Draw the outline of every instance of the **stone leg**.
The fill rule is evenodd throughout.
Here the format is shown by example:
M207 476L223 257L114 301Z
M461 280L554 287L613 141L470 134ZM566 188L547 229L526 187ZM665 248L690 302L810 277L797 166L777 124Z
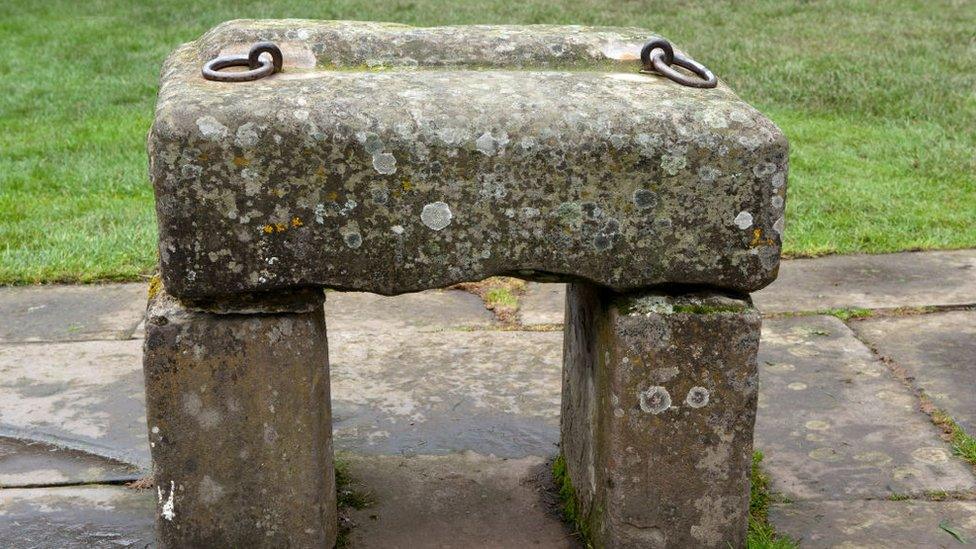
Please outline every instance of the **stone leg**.
M159 547L332 547L336 541L337 515L333 460L327 339L321 299L305 305L305 312L218 314L191 310L162 292L150 299L144 353L148 425L157 495L156 535Z
M561 448L575 497L578 521L596 548L719 547L746 547L752 444L758 392L756 359L761 318L748 299L736 299L713 293L670 295L651 293L622 295L610 293L588 284L574 283L567 289L561 431Z

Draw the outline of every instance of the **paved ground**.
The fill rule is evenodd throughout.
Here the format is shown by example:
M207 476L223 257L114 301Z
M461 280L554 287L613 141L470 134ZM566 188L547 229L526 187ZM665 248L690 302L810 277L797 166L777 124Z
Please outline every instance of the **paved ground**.
M956 456L918 404L921 391L973 435L976 428L976 251L823 258L785 262L779 282L753 297L766 316L760 353L761 387L756 442L780 499L770 513L777 530L800 540L803 547L957 546L947 529L976 540L976 477L973 466ZM330 292L326 306L332 357L336 444L361 486L375 495L376 506L352 513L351 547L573 547L576 541L553 513L544 462L557 451L563 286L530 284L521 301L518 327L501 326L474 295L457 291L436 291L393 298ZM0 547L92 547L145 546L151 539L153 491L125 488L118 483L142 477L148 467L140 360L144 290L141 283L82 287L1 288L0 298ZM817 310L871 308L872 316L845 322Z

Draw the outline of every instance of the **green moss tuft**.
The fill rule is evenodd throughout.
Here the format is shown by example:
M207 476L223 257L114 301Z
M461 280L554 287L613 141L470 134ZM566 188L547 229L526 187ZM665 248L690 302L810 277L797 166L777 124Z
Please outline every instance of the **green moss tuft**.
M828 315L833 316L843 321L847 321L853 319L858 319L867 318L873 316L873 311L862 308L836 308L832 309L827 309L819 310L818 314Z
M575 492L566 465L565 459L561 454L553 461L552 468L553 477L562 505L562 513L565 520L574 526L581 541L588 549L592 548L589 526L582 514L575 497Z

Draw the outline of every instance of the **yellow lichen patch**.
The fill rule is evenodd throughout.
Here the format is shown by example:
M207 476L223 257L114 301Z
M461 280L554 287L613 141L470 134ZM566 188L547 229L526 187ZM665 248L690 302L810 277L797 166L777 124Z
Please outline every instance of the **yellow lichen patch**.
M288 193L284 190L280 188L276 188L270 191L272 195L273 193L276 197L280 198L284 196L284 195Z
M247 166L250 162L248 159L242 156L234 156L233 162L237 167L242 168Z
M320 165L317 170L316 169L315 175L320 177L324 177L326 174L325 166L324 165Z
M408 179L404 179L401 184L403 191L408 192L414 188L414 186L410 180Z
M753 231L753 237L750 246L755 247L763 245L774 245L772 238L767 238L763 239L763 234L761 228L755 228Z
M331 192L327 193L326 198L327 200L333 202L337 201L338 197L338 193L335 191L329 191Z
M157 296L163 289L163 284L161 278L159 274L155 274L150 278L149 283L147 289L147 296L150 301Z
M197 159L202 162L205 162L209 160L209 154L205 153L200 153L202 154L198 155Z
M276 232L281 233L279 232L284 232L288 228L286 224L282 223L276 223L274 228Z
M263 229L262 229L264 233L269 234L273 233L274 231L274 226L269 224L265 225L264 225Z
M303 222L302 221L299 217L295 216L296 217L293 217L291 221L291 225L293 228L297 228L303 226Z

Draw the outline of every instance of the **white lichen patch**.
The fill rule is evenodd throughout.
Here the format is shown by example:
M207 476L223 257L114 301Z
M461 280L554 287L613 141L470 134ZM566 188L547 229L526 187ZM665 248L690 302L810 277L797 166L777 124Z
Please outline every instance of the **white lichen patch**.
M782 216L775 221L773 225L773 229L777 234L782 235L785 228L785 218Z
M440 230L448 226L451 222L453 215L448 204L440 201L427 204L423 207L420 218L424 225L433 230Z
M710 396L709 392L706 388L698 386L690 388L684 403L692 408L701 408L708 404Z
M339 229L341 235L346 246L352 249L358 248L362 245L363 239L359 229L358 222L353 219Z
M663 155L661 159L661 168L669 175L676 175L681 170L685 168L687 163L685 156Z
M784 200L781 196L775 195L771 198L771 203L774 209L780 209L782 208L784 204Z
M391 227L391 230L394 234L401 235L404 233L404 227L400 225L395 225Z
M235 137L235 142L239 147L246 148L254 147L258 143L259 139L255 124L251 122L249 122L240 126L237 131Z
M214 117L209 115L198 118L196 124L202 136L208 140L215 141L225 139L229 133L228 128L222 124Z
M489 132L485 132L476 140L475 144L478 151L488 156L492 156L503 153L509 141L508 135L503 132L496 138Z
M653 386L639 393L639 405L642 411L653 414L658 414L667 410L671 407L672 402L671 397L667 390L662 386Z
M373 154L372 159L372 163L375 170L379 173L385 175L391 175L395 173L397 169L396 164L396 160L393 154L384 152Z
M753 222L753 217L751 213L744 211L740 211L733 220L733 222L738 228L743 230L747 229L752 226Z

